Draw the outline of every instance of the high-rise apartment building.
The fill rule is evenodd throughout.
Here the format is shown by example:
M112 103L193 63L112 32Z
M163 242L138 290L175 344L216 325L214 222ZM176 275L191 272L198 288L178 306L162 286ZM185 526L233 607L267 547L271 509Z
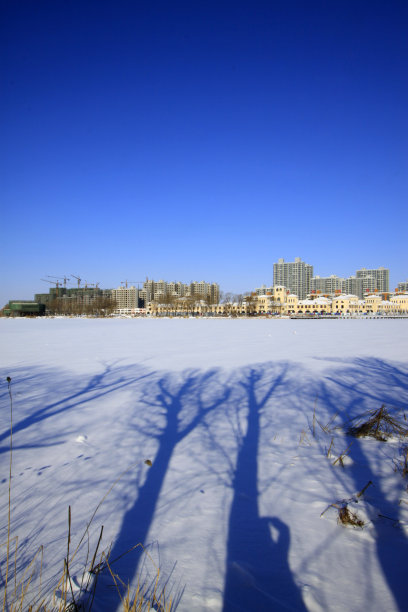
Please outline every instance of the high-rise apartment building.
M268 294L272 295L274 290L273 286L269 287L268 288L265 284L260 287L255 289L254 292L255 293L259 296L264 296Z
M326 277L314 276L311 280L310 287L311 293L320 293L324 295L333 295L343 290L344 279L339 277L335 275L330 275L332 276Z
M112 289L111 292L113 300L115 300L117 309L134 309L139 307L139 289L133 286L129 287L119 287L116 289Z
M344 280L342 288L342 292L347 295L353 295L358 296L361 300L363 297L363 279L355 276L351 276Z
M193 281L189 284L178 282L167 282L163 280L158 281L148 280L143 285L143 289L140 290L140 296L144 301L145 305L152 301L160 301L160 298L169 297L186 297L190 296L199 299L207 300L211 303L216 304L219 300L219 285L216 283L212 283Z
M362 289L363 295L368 293L377 292L382 293L389 292L389 269L381 267L377 269L368 269L362 268L356 271L356 277L362 279Z
M301 258L295 258L295 262L285 262L284 259L279 259L277 263L274 264L273 271L273 282L274 286L279 285L286 287L290 292L296 295L301 299L305 299L310 292L311 280L313 276L313 266L301 261Z
M179 282L168 282L167 285L167 294L173 297L180 298L178 297L183 297L185 294L185 286L183 283Z
M216 305L219 301L219 288L218 284L214 283L208 283L204 281L196 282L198 281L194 281L190 283L188 293L192 296L198 297L204 300L207 300Z
M399 292L408 292L408 279L407 281L398 283L397 290Z

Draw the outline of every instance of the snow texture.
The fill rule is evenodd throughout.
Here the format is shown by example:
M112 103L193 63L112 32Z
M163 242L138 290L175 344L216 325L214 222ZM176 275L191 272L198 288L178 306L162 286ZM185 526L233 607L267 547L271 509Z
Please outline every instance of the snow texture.
M0 426L1 496L0 543L7 539L10 408L6 377L10 375L13 403L12 536L19 535L19 571L44 544L43 591L54 587L66 554L68 505L72 510L72 548L79 542L98 503L108 493L90 525L91 551L104 524L103 546L111 548L112 567L125 583L153 579L159 567L160 583L182 612L201 611L391 611L405 610L408 549L408 485L398 468L402 440L351 439L344 428L349 419L384 404L403 419L408 397L408 323L404 320L228 320L173 319L95 320L59 318L0 320L2 377ZM94 609L98 612L115 610L115 592L108 574L103 576ZM364 527L344 526L338 522L339 510L345 504L364 521ZM86 537L70 569L78 582L88 545ZM128 554L120 556L137 543L144 544ZM4 545L0 551L4 576ZM371 481L362 497L357 494ZM345 451L344 461L335 461Z

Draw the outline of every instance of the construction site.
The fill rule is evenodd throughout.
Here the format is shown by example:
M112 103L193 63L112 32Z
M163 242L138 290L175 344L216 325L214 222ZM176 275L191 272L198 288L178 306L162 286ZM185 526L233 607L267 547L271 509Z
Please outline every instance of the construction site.
M189 299L195 302L204 301L208 304L217 304L219 300L219 287L217 283L212 283L192 281L188 283L177 282L155 281L147 277L142 281L123 280L117 289L103 289L99 287L99 282L91 283L72 273L70 277L65 276L59 277L49 275L41 281L52 285L47 292L36 293L33 300L12 300L0 311L3 316L20 317L48 315L71 315L108 316L114 313L119 314L142 314L149 303L166 303L172 300ZM68 282L71 278L75 280L75 287L69 287Z

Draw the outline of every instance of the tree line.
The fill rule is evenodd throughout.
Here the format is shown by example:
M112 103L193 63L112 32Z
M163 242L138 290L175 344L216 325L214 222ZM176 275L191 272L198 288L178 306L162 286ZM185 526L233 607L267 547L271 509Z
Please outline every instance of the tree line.
M47 314L56 315L92 315L101 317L111 315L117 307L117 302L109 297L98 296L86 301L79 298L78 297L69 299L62 297L53 299L46 307Z

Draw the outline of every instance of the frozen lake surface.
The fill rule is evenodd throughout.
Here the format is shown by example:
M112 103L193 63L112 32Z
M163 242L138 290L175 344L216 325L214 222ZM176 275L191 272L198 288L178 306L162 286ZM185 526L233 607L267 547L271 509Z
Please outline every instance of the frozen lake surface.
M222 611L399 611L405 610L408 549L408 484L399 471L403 441L396 438L387 442L350 438L345 431L349 419L383 404L401 419L408 413L408 320L253 320L145 319L119 320L55 319L0 320L1 411L0 416L1 505L0 542L7 540L10 407L6 376L12 377L13 419L12 536L19 535L19 560L23 565L44 544L43 589L47 589L61 572L66 551L68 505L72 511L72 548L79 542L96 506L123 473L99 508L89 529L91 551L104 524L103 547L111 546L112 569L126 582L135 583L139 574L150 579L160 567L160 581L181 612ZM109 575L103 576L94 609L102 612L114 610L116 595ZM338 507L345 503L365 521L364 529L338 525ZM86 537L72 564L73 576L83 565L88 546ZM140 541L149 555L136 551L120 556ZM348 448L343 464L335 460ZM355 496L371 481L363 497ZM3 576L5 548L1 552Z

